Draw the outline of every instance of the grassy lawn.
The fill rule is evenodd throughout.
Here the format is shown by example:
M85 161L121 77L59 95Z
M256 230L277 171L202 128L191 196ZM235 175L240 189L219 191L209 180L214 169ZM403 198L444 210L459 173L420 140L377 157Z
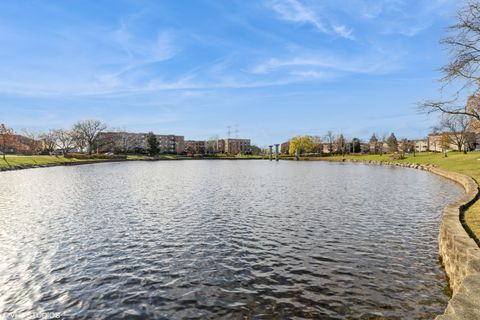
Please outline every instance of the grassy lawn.
M466 155L460 152L449 152L447 158L441 153L419 153L414 157L411 155L407 155L406 159L400 160L391 160L389 155L362 155L358 156L354 155L348 155L344 158L363 160L376 160L396 162L405 162L423 164L434 164L441 168L471 176L478 184L480 181L480 152L471 152ZM465 213L465 222L479 240L480 238L480 200L477 200ZM332 156L334 157L322 158L326 160L331 159L341 159L341 156Z
M72 162L76 162L88 160L96 160L94 161L109 160L107 159L87 159L65 158L62 156L46 156L38 155L32 156L10 155L6 155L6 161L4 160L2 155L0 155L0 167L10 166L31 165L43 165L55 163ZM216 155L209 157L204 158L206 159L245 159L249 158L256 159L261 159L261 156L251 156L239 155L235 156L223 155ZM153 159L158 160L173 160L192 159L192 157L188 157L183 155L160 155L153 158ZM127 158L129 160L147 160L152 159L151 157L144 155L128 155Z
M0 167L10 166L29 165L43 165L55 163L71 162L75 162L82 161L74 158L68 159L61 156L30 156L10 155L6 155L6 160L4 160L2 155L0 155Z

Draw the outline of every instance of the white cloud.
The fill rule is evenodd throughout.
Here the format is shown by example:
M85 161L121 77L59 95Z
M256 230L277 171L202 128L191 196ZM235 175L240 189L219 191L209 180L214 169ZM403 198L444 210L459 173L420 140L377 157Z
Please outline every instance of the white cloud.
M336 33L342 37L347 38L345 39L355 40L355 37L353 36L353 32L350 28L349 30L345 25L335 25L334 24L333 29L335 32Z
M311 8L303 4L297 0L276 0L269 2L269 7L278 14L280 18L286 21L312 25L317 31L328 34L335 34L339 36L350 40L354 40L353 31L344 25L331 25L325 22L322 22L315 11Z
M295 22L304 23L308 23L312 25L319 31L323 32L327 32L327 30L320 21L312 10L307 7L303 5L297 0L276 0L271 3L271 8L278 13L281 18L288 21Z
M308 70L306 71L294 71L290 72L291 75L296 76L300 78L309 79L324 79L328 78L328 74L324 72L321 72L312 70Z
M162 31L158 32L156 38L152 39L140 39L130 32L126 23L122 23L119 28L112 33L112 37L115 43L133 60L138 63L147 63L163 61L171 58L177 54L179 50L173 45L174 36L172 32L168 31Z
M353 58L349 56L341 56L323 53L309 54L303 54L290 58L279 59L277 58L272 58L253 66L249 71L254 74L263 75L278 71L290 70L290 74L294 73L308 75L308 73L317 72L320 74L325 72L334 73L380 74L388 73L398 68L397 57L392 55L387 55L381 52L368 52L367 54Z

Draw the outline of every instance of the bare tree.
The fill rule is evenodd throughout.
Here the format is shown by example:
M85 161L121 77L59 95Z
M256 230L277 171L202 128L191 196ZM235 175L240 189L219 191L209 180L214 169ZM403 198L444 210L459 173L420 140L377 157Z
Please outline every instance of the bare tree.
M73 125L73 133L74 139L76 143L79 147L87 147L88 153L92 155L93 148L94 150L95 141L99 133L103 132L107 127L107 125L97 120L83 120L85 121L80 121Z
M40 137L41 133L39 131L35 130L31 130L23 128L21 131L22 135L26 138L21 141L29 148L32 153L34 153L41 150L41 144Z
M451 143L455 144L460 152L463 147L463 150L466 154L467 150L467 143L468 130L471 122L469 117L465 115L461 114L444 114L441 119L439 127L445 129L449 134Z
M54 130L51 130L47 132L40 135L39 137L43 144L43 149L49 152L50 152L54 151L57 145L56 137L54 133Z
M387 133L385 132L381 134L379 134L376 136L380 139L379 140L378 144L379 142L378 148L379 146L379 151L380 155L381 155L387 152L386 151L384 147L384 143L385 145L387 141Z
M2 123L0 123L0 147L3 154L3 160L6 161L6 154L8 150L8 148L14 146L16 139L13 129L9 128L5 125Z
M57 144L62 151L64 155L68 154L69 151L73 148L74 142L74 136L72 132L72 131L67 130L63 129L58 129L53 131Z
M116 143L115 148L116 148L121 152L127 154L131 143L127 129L124 127L119 127L117 128L109 129L109 131L114 132L118 134L120 138L118 142Z
M402 157L403 155L404 157L405 153L413 153L414 157L415 155L415 141L404 138L402 139L400 139L399 148L398 148L401 153Z
M313 152L318 153L322 153L322 138L319 136L312 136L311 138L314 144Z
M218 135L213 135L215 136L210 137L206 142L205 150L207 154L213 154L220 153L221 149Z
M84 151L88 144L86 138L83 133L82 131L78 130L75 128L73 128L72 131L72 136L74 143L75 146L82 152Z
M324 139L328 146L328 150L330 154L331 153L333 152L333 145L335 142L336 138L333 132L331 131L327 131L326 136L325 134Z
M132 140L131 135L127 132L125 128L109 128L107 133L99 134L96 140L96 146L103 151L106 151L116 153L128 153L129 148L132 144Z
M444 87L455 81L462 84L455 97L449 101L441 101L429 100L422 103L420 108L429 112L433 112L437 111L448 114L464 115L475 119L480 120L479 88L480 74L480 1L471 1L458 11L457 16L457 22L449 27L450 34L441 41L450 54L451 58L450 62L442 68L443 76L442 80ZM473 87L475 87L475 93L469 98L469 102L466 107L464 103L458 103L458 99L461 91Z

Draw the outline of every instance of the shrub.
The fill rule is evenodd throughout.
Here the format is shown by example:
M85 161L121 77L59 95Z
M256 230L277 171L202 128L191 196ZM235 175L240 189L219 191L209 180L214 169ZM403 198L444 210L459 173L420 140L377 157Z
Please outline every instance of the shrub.
M106 160L123 160L127 159L127 156L125 155L95 154L90 155L81 153L70 153L65 155L65 158L74 158L82 160L93 160L97 159Z
M391 161L392 160L399 160L406 159L406 158L403 153L400 153L396 152L394 153L390 156Z

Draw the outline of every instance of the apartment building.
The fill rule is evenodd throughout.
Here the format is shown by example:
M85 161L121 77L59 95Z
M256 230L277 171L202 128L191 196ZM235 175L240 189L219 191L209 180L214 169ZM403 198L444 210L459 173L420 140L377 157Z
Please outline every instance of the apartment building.
M98 152L129 153L145 153L147 149L147 143L146 141L147 133L112 132L103 132L98 135L96 143ZM184 137L175 135L155 135L159 143L161 153L176 154L180 154L184 152Z
M198 140L185 140L184 144L185 148L185 152L188 154L205 154L206 152L206 141Z
M281 154L288 154L289 152L290 145L290 141L288 141L283 143L282 143L280 147L280 150Z
M225 147L224 153L229 154L241 154L239 153L245 154L251 152L251 144L250 139L226 138L228 139L224 139L224 143Z

